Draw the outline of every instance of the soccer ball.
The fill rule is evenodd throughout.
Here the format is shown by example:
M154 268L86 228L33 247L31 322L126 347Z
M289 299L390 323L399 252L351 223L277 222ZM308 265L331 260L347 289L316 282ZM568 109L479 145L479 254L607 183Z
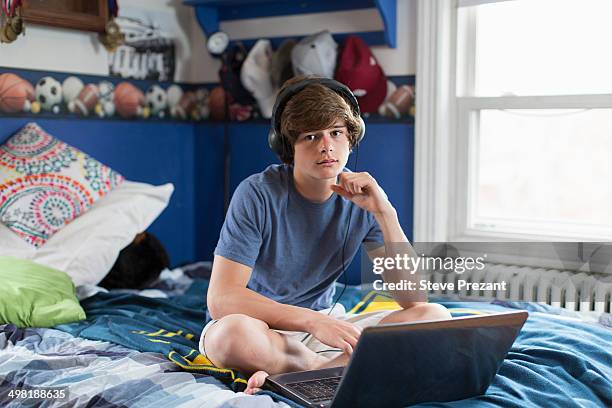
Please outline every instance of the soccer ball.
M54 113L59 113L60 109L60 104L62 101L63 95L62 90L62 86L59 81L50 76L45 76L38 81L35 88L36 99L41 105L42 109L51 111Z
M196 99L196 103L193 109L191 115L194 120L198 120L208 119L210 114L209 105L209 90L205 88L200 88L195 92Z
M156 115L162 119L165 115L165 111L168 103L166 91L158 85L152 85L147 91L145 97L145 104L149 107L151 115Z
M99 117L110 117L114 115L115 111L115 105L113 100L114 96L114 86L111 82L107 81L102 81L98 84L99 94L99 98L98 103L95 110Z
M112 100L113 96L114 89L114 85L111 82L107 81L102 81L98 84L99 94L100 100L104 100L108 99Z

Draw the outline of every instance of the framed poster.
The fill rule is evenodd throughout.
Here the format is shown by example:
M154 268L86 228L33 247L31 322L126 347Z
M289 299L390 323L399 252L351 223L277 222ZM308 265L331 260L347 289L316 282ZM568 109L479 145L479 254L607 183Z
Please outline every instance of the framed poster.
M109 75L125 78L165 81L173 81L175 72L175 48L174 39L154 24L145 22L138 18L118 17L113 21L116 21L125 37L125 42L114 51L109 53Z

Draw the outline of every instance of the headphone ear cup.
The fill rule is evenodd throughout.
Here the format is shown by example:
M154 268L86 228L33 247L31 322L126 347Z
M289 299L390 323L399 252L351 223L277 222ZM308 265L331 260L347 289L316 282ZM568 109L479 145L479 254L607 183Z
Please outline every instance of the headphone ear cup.
M286 163L292 161L292 154L285 144L287 143L284 137L273 129L270 129L268 136L268 140L269 146L274 153L278 156L281 161Z
M268 142L271 149L277 156L281 157L283 153L283 149L281 137L278 135L274 128L271 128L268 135Z
M362 117L358 115L361 132L356 136L355 140L354 145L353 147L357 146L363 139L365 135L365 123Z

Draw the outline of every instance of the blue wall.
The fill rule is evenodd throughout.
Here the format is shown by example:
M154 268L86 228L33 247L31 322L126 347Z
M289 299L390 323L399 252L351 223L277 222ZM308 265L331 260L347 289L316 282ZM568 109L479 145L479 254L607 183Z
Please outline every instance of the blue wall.
M358 161L355 168L355 151L350 158L348 166L352 171L366 171L374 177L386 192L398 213L401 224L408 238L412 239L413 222L414 154L414 126L407 122L385 123L366 121L366 136L360 145ZM202 235L198 245L198 256L208 260L216 244L219 229L222 223L223 205L223 178L207 179L206 173L213 169L223 168L223 158L218 149L223 146L223 125L199 125L198 131L202 137L196 139L202 141L200 157L205 157L213 163L199 163L196 159L196 168L200 174L196 175L196 179L201 178L201 184L206 190L199 201L210 203L206 214L202 214L196 230L211 232ZM232 193L242 180L252 174L261 171L271 164L280 162L268 146L267 138L269 127L268 123L229 124L230 152L230 188ZM347 271L349 283L359 283L359 265L360 255L358 254ZM216 150L214 159L210 157L211 142ZM215 196L215 200L213 204L206 200L209 195ZM206 171L199 170L198 166L204 166Z
M195 243L193 238L196 226L194 220L195 190L194 129L192 124L175 122L135 122L116 120L100 120L50 119L42 118L35 121L46 131L61 140L81 150L114 169L130 180L154 184L173 183L176 188L168 207L153 224L149 230L162 239L170 254L172 262L176 264L195 259ZM9 118L3 117L0 121L0 144L33 118Z
M412 220L413 206L412 194L413 188L414 141L413 132L413 126L408 123L366 123L366 136L360 145L357 166L355 167L355 151L349 159L348 167L354 171L367 171L373 176L387 193L390 200L396 208L399 214L401 223L407 235L411 237L413 226ZM234 124L230 126L231 150L231 168L230 177L232 192L242 180L253 173L261 171L270 164L280 162L269 148L267 142L268 124Z
M224 124L216 122L194 123L171 121L140 121L57 118L42 117L35 120L47 131L58 138L80 149L123 174L129 180L158 184L170 182L175 185L175 191L168 207L149 229L162 240L168 250L174 265L199 260L210 260L224 219ZM367 122L367 133L359 149L359 160L355 169L353 156L348 160L351 170L369 171L384 189L399 213L400 221L407 235L411 238L413 226L413 173L414 151L413 126L407 122L385 123ZM245 178L279 161L267 146L268 122L232 123L228 125L230 155L230 192ZM0 143L33 118L5 117L0 120ZM351 282L358 282L357 258L348 274Z

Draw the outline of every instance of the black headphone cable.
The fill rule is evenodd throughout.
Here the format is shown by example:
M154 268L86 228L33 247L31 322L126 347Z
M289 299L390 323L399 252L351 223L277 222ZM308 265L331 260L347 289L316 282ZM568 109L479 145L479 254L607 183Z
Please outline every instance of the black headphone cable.
M342 271L341 275L343 279L343 287L339 295L334 302L332 306L328 311L327 316L329 316L334 309L337 304L342 297L348 285L346 274L345 257L345 249L348 237L354 204L349 200L349 215L341 253L342 261ZM357 144L356 149L355 158L353 168L356 173L359 154L359 144ZM327 349L325 350L319 351L316 353L321 353L331 351L337 351L337 349ZM308 333L301 341L302 343L312 334Z

